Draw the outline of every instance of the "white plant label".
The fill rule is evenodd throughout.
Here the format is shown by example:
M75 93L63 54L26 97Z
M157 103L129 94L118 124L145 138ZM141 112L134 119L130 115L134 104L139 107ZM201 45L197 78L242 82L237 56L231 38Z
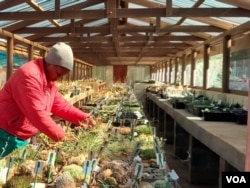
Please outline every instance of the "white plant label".
M41 174L42 172L43 167L44 165L44 161L38 160L37 162L36 160L35 169L34 170L35 174Z
M27 155L27 149L25 148L22 152L20 158L25 160Z
M112 122L110 119L107 123L107 127L110 127Z
M8 157L7 164L6 162L6 167L11 168L12 168L12 167L14 163L14 158L12 157Z
M84 163L83 170L83 174L88 175L91 173L92 169L92 161L88 160L87 159Z
M82 183L84 184L80 187L83 188L87 188L87 184L86 183Z
M8 168L6 167L0 167L0 181L4 183L6 183Z
M88 160L92 160L93 159L95 154L94 155L94 150L93 152L92 150L88 152Z
M157 135L156 134L156 128L155 127L151 127L151 131L153 136Z
M139 163L137 163L135 168L135 172L134 173L135 179L141 178L143 171L143 165Z
M56 152L55 151L51 151L50 153L49 151L48 160L47 161L50 166L53 166L55 162L56 156Z
M164 154L162 153L156 153L157 165L159 165L159 169L165 169L165 167Z
M160 153L161 150L159 141L155 136L154 141L154 147L155 153Z

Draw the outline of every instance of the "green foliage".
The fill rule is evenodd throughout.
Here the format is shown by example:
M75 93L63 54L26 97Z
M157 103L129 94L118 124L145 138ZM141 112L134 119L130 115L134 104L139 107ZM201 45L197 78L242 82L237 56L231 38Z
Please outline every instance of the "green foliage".
M84 174L82 172L82 167L75 164L72 164L68 166L64 166L63 168L63 172L65 173L69 173L74 179L79 179L77 180L82 179L84 178Z
M139 134L151 134L151 127L147 125L139 125L135 127L134 130L136 132Z
M4 186L6 188L30 188L30 184L33 180L33 179L27 176L13 176L12 178L8 180Z
M83 130L79 130L82 132L79 135L77 142L64 142L62 146L61 147L62 151L64 151L68 153L71 153L72 156L76 156L80 154L81 153L88 153L88 151L94 151L98 149L101 145L103 140L103 138L102 134L95 134L95 133Z
M144 159L149 159L156 158L155 152L153 148L149 148L147 149L141 149L140 152L140 156Z

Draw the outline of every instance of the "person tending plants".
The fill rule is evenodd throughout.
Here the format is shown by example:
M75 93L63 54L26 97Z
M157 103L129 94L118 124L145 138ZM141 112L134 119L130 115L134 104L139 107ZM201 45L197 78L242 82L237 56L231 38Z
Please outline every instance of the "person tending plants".
M54 82L72 70L74 61L73 54L71 47L65 43L59 42L51 47L46 57L33 60L26 63L17 70L15 72L6 83L0 92L0 159L11 153L14 150L18 148L23 147L29 144L29 140L40 131L55 141L60 141L64 139L65 133L61 126L60 126L51 118L51 113L76 125L85 124L85 128L94 126L96 123L89 113L86 113L75 107L66 100L64 98L59 92Z

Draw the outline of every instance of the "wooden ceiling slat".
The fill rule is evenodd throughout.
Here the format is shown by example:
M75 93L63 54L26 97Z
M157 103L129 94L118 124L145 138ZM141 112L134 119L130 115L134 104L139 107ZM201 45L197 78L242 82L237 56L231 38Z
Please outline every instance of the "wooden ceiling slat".
M187 25L183 26L176 25L172 25L170 26L165 26L167 27L157 29L158 32L205 32L203 31L210 32L222 32L226 30L217 27L211 26L203 26L195 25L191 26ZM43 27L43 29L42 29L38 27L26 27L15 31L15 33L20 33L18 34L27 33L25 34L32 33L44 33L48 34L55 33L67 33L71 31L71 27ZM135 26L121 25L117 27L116 31L124 33L137 32L155 32L155 29L156 30L154 26ZM79 27L76 27L74 32L77 33L107 33L111 31L110 26L89 27L83 27L77 26Z
M197 41L204 41L204 39L198 37L190 36L155 36L153 37L152 38L152 42L155 41ZM63 37L44 37L37 40L35 41L38 42L55 42L60 41L64 42L67 41L73 41L71 42L78 41L79 43L79 37L65 36ZM99 42L97 43L104 42L108 42L113 41L113 38L111 37L99 36L95 36L91 37L83 37L82 41L95 42ZM120 42L135 41L133 42L140 41L148 42L148 37L146 36L121 36L119 39Z
M15 12L15 14L12 12L0 12L0 19L5 21L7 17L9 20L33 20L56 19L90 19L94 18L99 19L106 17L106 10L75 10L71 11L65 10L61 10L59 17L53 11L33 12ZM239 8L172 8L172 17L230 17L250 17L250 12L247 10ZM126 18L137 17L165 17L165 8L155 8L139 9L135 8L133 9L117 9L117 18L121 18L128 17Z
M101 43L78 43L72 42L71 44L72 48L77 49L75 50L80 49L78 50L85 48L110 48L113 42ZM173 43L161 41L160 43L158 42L151 43L147 45L147 47L156 48L160 47L169 48L174 48L172 47L181 48L186 48L190 47L190 45L183 43ZM141 47L146 44L144 43L146 42L139 42L133 43L129 42L125 42L122 44L120 44L120 47L132 47L130 48L137 47Z

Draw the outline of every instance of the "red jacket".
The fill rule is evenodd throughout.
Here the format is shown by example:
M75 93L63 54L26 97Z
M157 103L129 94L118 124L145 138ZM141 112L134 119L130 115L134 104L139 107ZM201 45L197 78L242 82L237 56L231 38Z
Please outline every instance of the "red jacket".
M66 134L61 127L57 125L50 115L52 113L66 120L78 125L80 121L84 120L89 114L83 112L66 101L58 91L54 82L48 83L45 76L43 63L43 59L38 59L26 63L16 71L10 78L0 92L0 128L17 137L24 140L28 139L34 135L39 131L42 132L51 138L56 141L62 140Z

